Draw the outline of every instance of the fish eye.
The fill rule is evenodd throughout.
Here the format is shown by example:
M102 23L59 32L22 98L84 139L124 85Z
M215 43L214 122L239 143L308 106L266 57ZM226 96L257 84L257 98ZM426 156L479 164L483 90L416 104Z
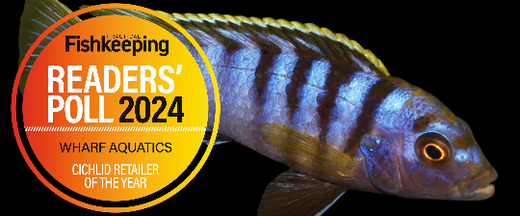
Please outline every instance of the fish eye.
M416 153L422 160L427 162L431 164L437 164L442 163L448 160L451 153L451 149L447 140L441 135L437 133L425 133L418 138L416 142Z

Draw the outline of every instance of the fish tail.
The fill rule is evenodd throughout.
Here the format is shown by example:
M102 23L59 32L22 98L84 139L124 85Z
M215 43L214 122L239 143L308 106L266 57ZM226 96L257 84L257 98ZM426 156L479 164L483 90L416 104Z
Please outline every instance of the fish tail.
M23 13L20 20L19 39L19 65L26 55L30 55L29 59L24 68L20 81L19 88L22 94L23 94L28 75L35 61L41 52L50 41L60 33L69 27L81 21L81 19L77 17L71 19L59 26L46 36L36 48L33 53L27 53L30 48L39 36L53 24L65 16L73 12L68 7L56 0L26 0Z

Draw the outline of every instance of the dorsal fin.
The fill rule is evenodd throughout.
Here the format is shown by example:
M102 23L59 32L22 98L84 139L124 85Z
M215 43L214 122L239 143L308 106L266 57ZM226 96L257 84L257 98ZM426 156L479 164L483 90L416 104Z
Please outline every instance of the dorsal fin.
M70 9L58 1L56 0L28 0L25 4L23 13L20 20L19 41L19 64L25 56L27 52L39 36L48 28L57 21L68 14L73 13ZM23 71L19 86L20 90L23 94L24 90L25 84L32 66L39 54L50 41L60 33L69 27L81 21L79 17L74 17L58 27L45 37L31 55Z
M357 42L348 38L344 35L339 33L334 33L326 28L321 28L311 23L302 24L294 21L290 22L282 19L263 18L213 14L180 14L176 13L170 14L160 11L158 11L174 20L191 34L201 46L210 45L224 45L229 47L238 46L242 47L263 45L276 47L284 52L290 52L292 51L315 58L326 58L340 62L350 62L355 61L355 64L361 65L365 68L381 75L388 76L389 74L382 62L370 51L361 47ZM149 20L169 30L181 40L184 38L163 21L154 16L136 11L119 9L111 9L109 10L101 10L91 13L95 16L117 14L133 16Z

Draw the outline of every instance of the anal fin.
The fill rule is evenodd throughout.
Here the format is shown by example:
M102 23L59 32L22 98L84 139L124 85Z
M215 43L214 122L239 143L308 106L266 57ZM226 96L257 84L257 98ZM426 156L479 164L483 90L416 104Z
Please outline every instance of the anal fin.
M258 210L258 215L320 215L326 211L346 190L346 188L339 186L290 170L279 174L273 181L269 183L262 197Z

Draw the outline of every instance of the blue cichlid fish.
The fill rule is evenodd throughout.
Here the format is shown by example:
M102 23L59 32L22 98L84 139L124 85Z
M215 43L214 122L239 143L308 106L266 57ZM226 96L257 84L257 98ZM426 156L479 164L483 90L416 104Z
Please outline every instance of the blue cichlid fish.
M185 28L200 44L211 63L216 75L220 92L222 110L218 144L230 140L240 143L272 159L285 164L291 168L277 177L267 186L258 209L258 214L311 215L324 213L346 190L356 190L414 198L460 200L482 200L492 197L497 173L481 152L468 125L431 94L399 78L390 76L383 64L373 54L345 36L314 25L275 19L211 14L169 14L161 12ZM57 20L72 11L56 0L26 2L20 29L20 54L24 54L40 33ZM190 49L205 75L210 105L209 119L214 119L214 97L208 72L200 57L188 41L174 29L156 17L135 11L114 9L92 12L96 16L118 14L134 16L152 21L172 32ZM65 23L46 38L43 45L69 26L81 21L78 17ZM36 50L25 69L20 87L22 92L30 67L43 47Z

